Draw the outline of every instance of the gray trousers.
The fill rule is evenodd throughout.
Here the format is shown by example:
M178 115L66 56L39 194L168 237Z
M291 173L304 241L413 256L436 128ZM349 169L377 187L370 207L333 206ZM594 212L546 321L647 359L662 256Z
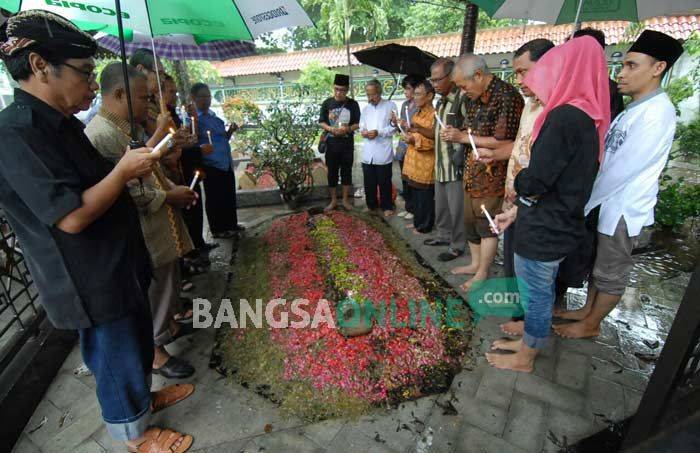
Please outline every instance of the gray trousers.
M459 251L465 251L466 239L464 219L464 195L463 182L459 180L450 182L435 182L435 202L437 237L440 240L449 241L451 249Z
M149 296L152 315L154 342L156 346L163 346L173 335L172 329L174 321L173 316L179 308L179 297L181 281L179 259L172 262L152 270L152 280L149 290Z

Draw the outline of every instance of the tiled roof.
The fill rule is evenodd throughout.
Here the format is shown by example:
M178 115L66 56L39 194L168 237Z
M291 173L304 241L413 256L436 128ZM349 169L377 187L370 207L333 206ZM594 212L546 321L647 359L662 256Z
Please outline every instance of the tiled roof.
M310 61L317 60L329 68L346 66L346 53L344 47L327 47L316 49L276 54L259 55L213 63L223 77L239 76L293 71L303 69ZM479 30L476 37L475 50L476 54L487 54L510 53L529 40L537 38L547 38L558 44L571 34L572 24L564 25L535 25ZM394 42L405 45L413 45L441 57L456 57L459 53L461 33L450 33L437 35L381 41L375 44L380 45ZM660 31L682 40L687 39L693 31L700 30L700 16L655 17L644 21L645 28ZM620 43L630 23L625 21L605 21L599 22L582 23L582 27L591 27L603 30L608 44ZM370 47L375 43L351 44L351 52ZM361 64L351 55L353 65Z

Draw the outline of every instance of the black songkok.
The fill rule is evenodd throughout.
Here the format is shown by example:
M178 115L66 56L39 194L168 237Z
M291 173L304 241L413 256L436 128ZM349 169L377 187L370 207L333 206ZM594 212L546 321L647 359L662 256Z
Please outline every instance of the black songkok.
M665 61L669 68L678 60L684 51L680 42L674 38L663 33L651 30L644 30L629 50L628 52L634 52L646 54L660 61Z
M96 41L88 34L82 31L71 22L59 15L43 10L27 10L10 17L0 28L0 55L4 58L9 57L23 49L30 47L39 51L45 51L54 56L66 58L86 58L93 57L97 50Z
M349 86L350 82L350 80L348 75L340 74L335 74L334 85L341 86Z

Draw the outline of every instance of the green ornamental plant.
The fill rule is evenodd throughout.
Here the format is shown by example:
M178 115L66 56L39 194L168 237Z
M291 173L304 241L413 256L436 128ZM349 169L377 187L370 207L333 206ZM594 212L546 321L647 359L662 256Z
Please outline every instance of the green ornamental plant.
M312 104L300 102L284 103L277 101L269 106L266 112L260 114L259 128L251 132L253 145L252 157L257 162L256 169L257 177L265 170L269 170L279 187L283 200L292 207L296 207L303 196L309 192L314 184L311 174L313 161L315 154L312 147L318 135L318 107Z

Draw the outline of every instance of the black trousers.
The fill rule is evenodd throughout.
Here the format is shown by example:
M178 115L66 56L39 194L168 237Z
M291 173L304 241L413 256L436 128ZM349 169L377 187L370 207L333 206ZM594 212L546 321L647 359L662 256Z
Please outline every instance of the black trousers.
M238 223L236 201L236 193L235 178L232 168L225 171L209 166L205 166L206 177L204 183L206 198L205 208L211 232L214 234L224 233L225 231L234 229Z
M402 196L405 202L405 210L410 213L414 214L414 202L412 193L413 189L402 176ZM402 173L404 161L400 159L399 163L400 167Z
M504 271L505 277L511 278L515 278L514 261L515 225L515 222L504 231L503 252Z
M328 186L331 188L337 187L339 176L343 186L352 186L352 169L354 158L354 145L329 143L325 158L326 163L328 170Z
M424 233L430 232L434 226L435 220L434 185L432 185L428 188L420 188L412 187L412 194L414 201L413 209L414 219L414 226L419 232Z
M380 208L384 211L394 210L392 198L392 183L391 183L393 163L382 165L366 164L362 163L365 195L367 207L370 209L375 209ZM379 187L380 200L377 200L377 187Z
M198 183L193 190L199 195L199 201L193 206L188 209L184 209L181 211L190 236L193 242L194 248L201 248L205 243L203 236L203 219L204 211L202 201L201 187Z

